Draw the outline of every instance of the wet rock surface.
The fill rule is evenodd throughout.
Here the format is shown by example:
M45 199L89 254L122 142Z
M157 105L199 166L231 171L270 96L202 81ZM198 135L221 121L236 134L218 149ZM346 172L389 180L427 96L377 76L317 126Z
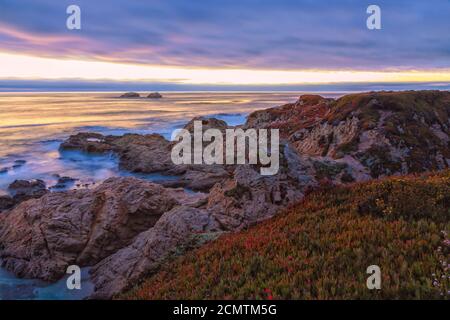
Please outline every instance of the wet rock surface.
M19 203L31 199L39 198L49 192L46 187L45 181L40 180L16 180L8 186L8 190L16 203Z
M123 168L133 172L138 172L149 173L168 170L173 166L170 156L170 142L160 135L156 134L143 135L133 134L128 134L121 136L105 136L95 133L80 133L71 136L60 145L60 150L76 150L89 153L114 153L118 155L119 159L119 165Z
M16 169L18 169L24 166L27 162L26 160L22 160L18 159L20 160L15 160L11 166L1 167L0 170L0 174L5 174Z
M0 258L5 268L22 277L35 278L51 281L57 280L64 274L68 265L75 264L82 266L92 265L130 243L135 236L153 226L159 219L161 215L181 203L177 198L183 199L183 196L176 195L181 190L169 192L159 185L133 178L110 178L94 190L84 190L50 193L41 198L24 202L12 210L2 215L0 227ZM184 201L188 201L189 195L184 195Z
M9 209L10 209L23 202L32 199L37 199L43 196L49 192L44 181L40 180L16 180L9 185L7 190L10 194L0 196L0 213Z
M50 187L49 189L54 190L66 189L67 188L75 183L78 179L73 178L65 176L62 177L58 175L55 177L58 179L56 184Z

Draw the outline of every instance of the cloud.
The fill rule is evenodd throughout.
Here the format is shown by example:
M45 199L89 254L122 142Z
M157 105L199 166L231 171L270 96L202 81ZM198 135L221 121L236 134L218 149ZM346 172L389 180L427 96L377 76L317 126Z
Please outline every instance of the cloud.
M168 0L141 1L137 0L60 1L48 0L2 0L0 4L0 51L23 53L45 56L84 57L110 61L182 66L259 68L276 69L422 69L450 67L449 18L450 2L446 0L401 0L397 1L381 0L376 1L382 10L382 31L368 31L365 26L367 1L355 0L330 1L318 0L211 0L204 1ZM65 28L66 8L70 4L80 5L82 12L82 31L70 31Z

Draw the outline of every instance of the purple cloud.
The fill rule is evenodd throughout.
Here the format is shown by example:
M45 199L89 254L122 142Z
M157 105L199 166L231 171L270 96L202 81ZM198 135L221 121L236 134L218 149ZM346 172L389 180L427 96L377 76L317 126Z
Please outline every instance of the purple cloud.
M0 4L0 51L35 54L44 56L87 57L105 60L166 65L292 69L310 68L325 69L412 69L450 67L449 18L450 2L445 0L376 1L382 10L382 30L370 31L365 28L367 1L257 0L210 0L206 1L166 0L138 1L102 0L98 1L2 0ZM82 10L82 31L68 31L65 26L65 8L70 4L78 4Z

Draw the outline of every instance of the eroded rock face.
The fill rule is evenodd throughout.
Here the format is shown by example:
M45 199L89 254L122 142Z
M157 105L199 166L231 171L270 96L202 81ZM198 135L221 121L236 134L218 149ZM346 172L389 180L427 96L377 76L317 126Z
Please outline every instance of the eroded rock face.
M299 154L309 156L316 161L332 163L332 174L342 165L348 165L348 174L358 181L390 175L422 172L430 170L441 170L450 166L450 92L432 91L407 91L403 92L373 92L348 95L336 100L323 98L316 96L303 96L295 103L252 113L244 127L279 128L281 136L289 140ZM346 181L337 178L337 183ZM335 179L331 174L330 179Z
M171 145L163 136L156 134L151 134L142 136L138 135L126 135L116 140L114 144L118 150L119 155L120 167L133 172L141 172L146 173L161 172L169 170L174 166L170 156Z
M182 246L186 245L195 240L193 236L207 235L221 230L209 211L183 206L179 206L164 214L154 227L142 233L136 238L132 244L118 251L114 254L99 263L91 269L92 279L96 286L96 290L92 298L111 298L113 294L120 292L132 286L144 276L156 271L160 264L165 261L169 256L178 254L177 252Z
M306 159L299 157L287 144L282 147L283 152L280 156L280 170L276 175L270 176L264 176L260 175L259 170L256 166L246 165L236 166L233 177L220 184L216 184L209 194L207 209L211 211L219 222L224 230L235 231L267 219L275 215L277 211L286 206L302 199L305 191L318 183L311 174L313 171L311 163Z
M283 106L253 112L248 117L244 128L254 128L258 129L263 128L267 128L280 129L280 137L287 138L293 133L303 128L313 127L322 121L331 111L330 107L334 99L326 99L322 97L314 95L302 95L296 103L283 105Z
M81 266L92 265L130 243L135 236L153 226L164 212L168 211L179 204L177 193L182 190L168 192L159 185L133 178L110 178L94 190L81 190L46 194L43 198L25 202L5 214L0 225L0 256L6 268L21 277L36 278L53 281L64 275L67 265L76 264Z
M170 174L181 176L176 180L169 180L160 182L167 187L181 187L190 189L196 191L208 192L215 184L220 183L232 175L233 168L231 167L220 165L179 165L169 171Z

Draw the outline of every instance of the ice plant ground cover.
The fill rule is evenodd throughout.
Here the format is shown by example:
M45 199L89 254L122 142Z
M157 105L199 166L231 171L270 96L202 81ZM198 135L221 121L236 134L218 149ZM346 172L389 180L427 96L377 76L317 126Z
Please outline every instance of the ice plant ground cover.
M236 234L224 235L217 240L172 262L142 284L121 297L129 299L449 299L449 262L450 244L448 239L450 208L450 170L444 172L413 176L395 177L342 187L323 186L320 190L310 193L303 201L268 221ZM380 266L382 275L382 290L368 290L366 286L366 267L373 264Z

